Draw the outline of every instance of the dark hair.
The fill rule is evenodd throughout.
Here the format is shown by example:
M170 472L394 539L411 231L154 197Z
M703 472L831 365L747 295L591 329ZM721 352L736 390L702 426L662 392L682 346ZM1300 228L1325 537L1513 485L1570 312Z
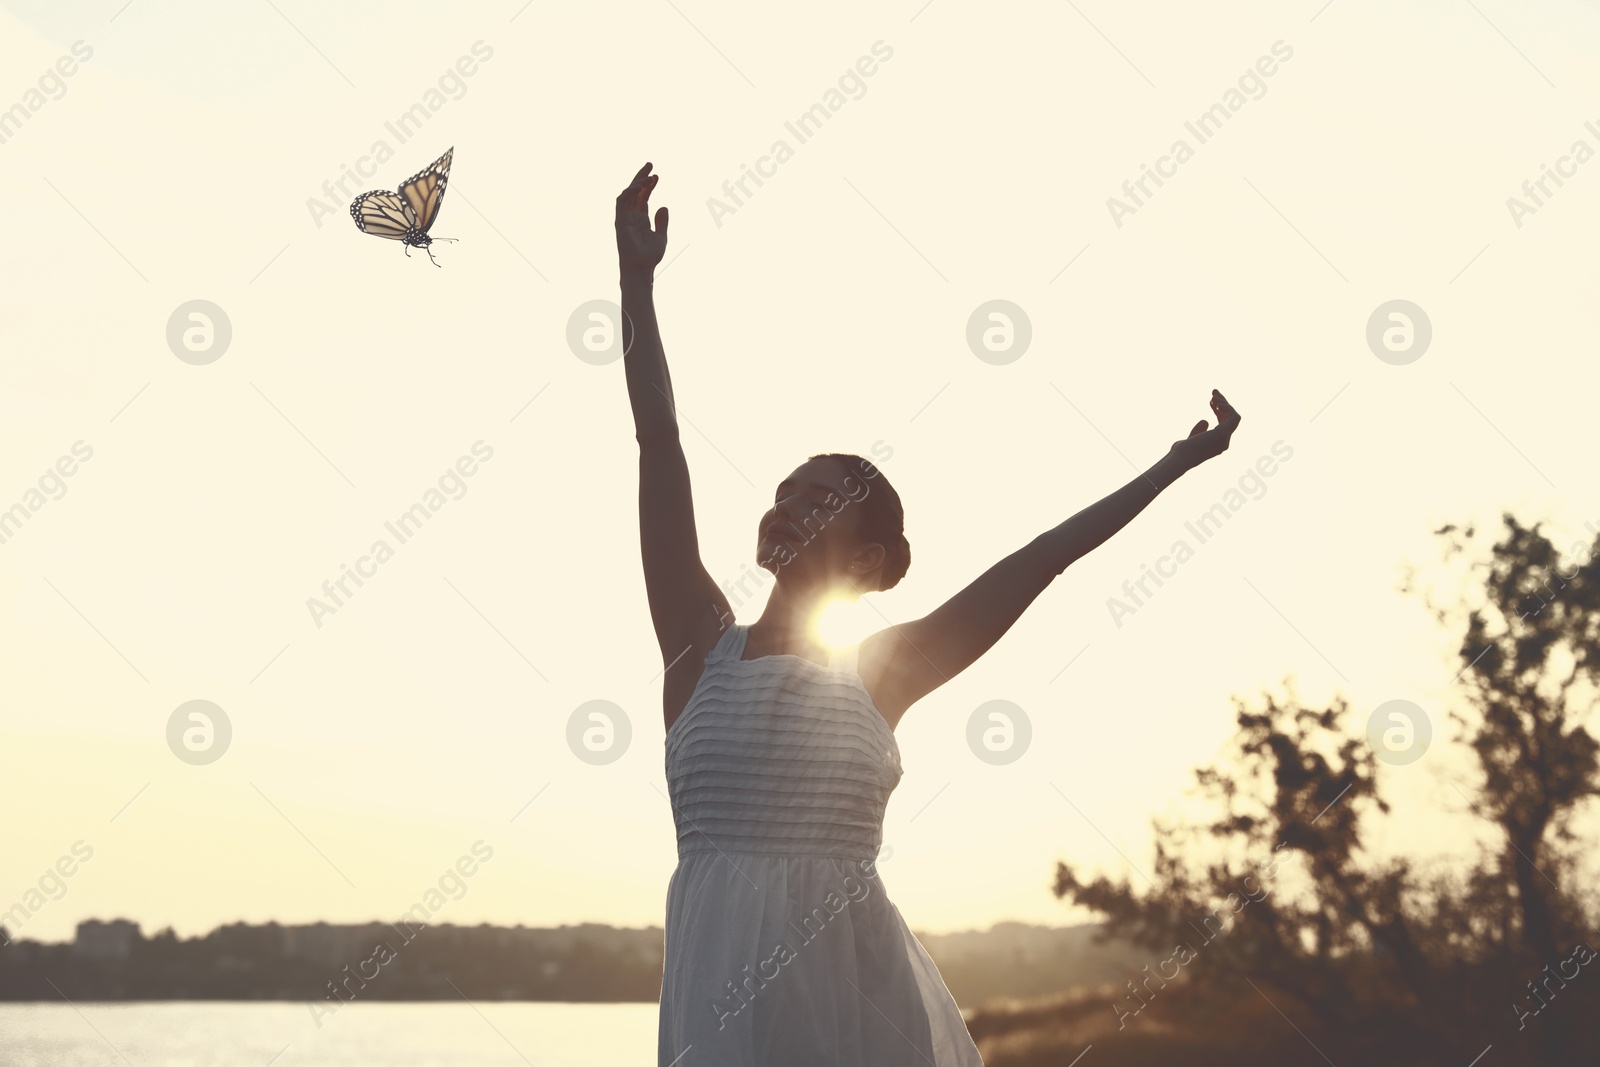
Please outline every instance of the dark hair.
M879 468L861 456L842 453L826 453L809 456L807 460L830 459L842 462L849 472L871 480L867 495L861 499L862 509L859 531L864 541L883 544L886 553L880 572L878 591L886 591L894 587L907 572L910 561L910 548L904 533L904 513L899 495Z

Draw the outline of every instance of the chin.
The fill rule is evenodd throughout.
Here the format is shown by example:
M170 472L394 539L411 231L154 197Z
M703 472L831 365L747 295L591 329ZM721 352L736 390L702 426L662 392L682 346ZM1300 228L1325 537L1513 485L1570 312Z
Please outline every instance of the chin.
M764 536L758 542L756 555L758 564L764 569L776 575L780 568L794 562L798 556L796 548L787 541L773 541Z

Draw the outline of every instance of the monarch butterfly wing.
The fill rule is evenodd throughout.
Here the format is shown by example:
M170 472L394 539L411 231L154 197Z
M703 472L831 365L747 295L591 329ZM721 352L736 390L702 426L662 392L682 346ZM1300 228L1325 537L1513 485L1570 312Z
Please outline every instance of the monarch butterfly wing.
M417 218L417 227L422 233L427 233L437 216L447 184L453 155L453 147L436 161L400 186L399 191Z
M350 211L358 228L363 232L394 240L403 240L410 229L416 225L416 217L410 205L395 193L383 189L362 194L351 205Z

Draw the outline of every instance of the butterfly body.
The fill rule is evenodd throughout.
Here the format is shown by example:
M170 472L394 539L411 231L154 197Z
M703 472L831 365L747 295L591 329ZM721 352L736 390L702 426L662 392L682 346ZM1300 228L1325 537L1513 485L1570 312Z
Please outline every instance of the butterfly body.
M355 223L362 232L402 242L408 256L410 246L423 248L434 262L430 246L435 241L446 241L454 239L429 236L429 230L437 217L448 181L453 152L453 147L436 161L400 185L397 191L376 190L363 193L352 202L350 210Z

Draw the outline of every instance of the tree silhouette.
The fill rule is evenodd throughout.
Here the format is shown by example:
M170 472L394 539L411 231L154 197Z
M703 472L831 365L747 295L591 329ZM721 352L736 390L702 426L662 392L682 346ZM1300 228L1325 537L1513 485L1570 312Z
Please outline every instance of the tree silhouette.
M1595 706L1600 673L1600 536L1592 547L1577 541L1564 561L1538 524L1526 528L1509 512L1502 515L1504 534L1473 569L1483 571L1484 602L1467 607L1467 625L1460 649L1474 717L1452 716L1466 729L1482 775L1482 802L1474 810L1501 829L1506 842L1489 873L1493 883L1514 885L1515 896L1496 903L1514 913L1524 951L1535 960L1552 964L1567 954L1564 948L1593 930L1574 897L1560 886L1572 885L1581 853L1571 826L1583 800L1600 794L1600 748L1584 723ZM1573 1013L1553 1013L1543 1033L1551 1056L1564 1056ZM1446 557L1468 552L1477 530L1447 525L1434 532L1451 538ZM1436 617L1447 623L1449 609L1435 608Z
M1461 872L1423 872L1406 856L1378 862L1363 847L1372 822L1391 813L1378 788L1374 753L1360 730L1352 730L1344 697L1319 710L1268 694L1260 711L1235 698L1238 727L1227 765L1197 770L1198 793L1217 813L1209 822L1156 824L1155 884L1146 890L1101 876L1086 882L1066 863L1058 864L1053 892L1105 915L1107 936L1123 936L1166 956L1132 977L1127 998L1112 1006L1120 1028L1134 1031L1157 1014L1168 982L1176 986L1162 1026L1205 1027L1207 1039L1270 1057L1305 1054L1307 1040L1336 1062L1466 1064L1494 1042L1497 1063L1594 1063L1600 1049L1590 1018L1600 1003L1600 974L1572 976L1595 937L1593 898L1578 895L1579 870L1595 849L1574 831L1587 799L1600 794L1600 749L1586 725L1600 691L1600 545L1575 544L1564 560L1537 526L1523 527L1507 512L1504 534L1472 568L1483 571L1480 601L1433 609L1442 625L1462 628L1458 685L1465 710L1451 711L1482 775L1473 811L1505 839ZM1257 1016L1263 1001L1300 1031L1283 1050L1270 1051L1240 1023ZM1473 556L1475 530L1447 525L1434 532L1448 539L1444 557Z

